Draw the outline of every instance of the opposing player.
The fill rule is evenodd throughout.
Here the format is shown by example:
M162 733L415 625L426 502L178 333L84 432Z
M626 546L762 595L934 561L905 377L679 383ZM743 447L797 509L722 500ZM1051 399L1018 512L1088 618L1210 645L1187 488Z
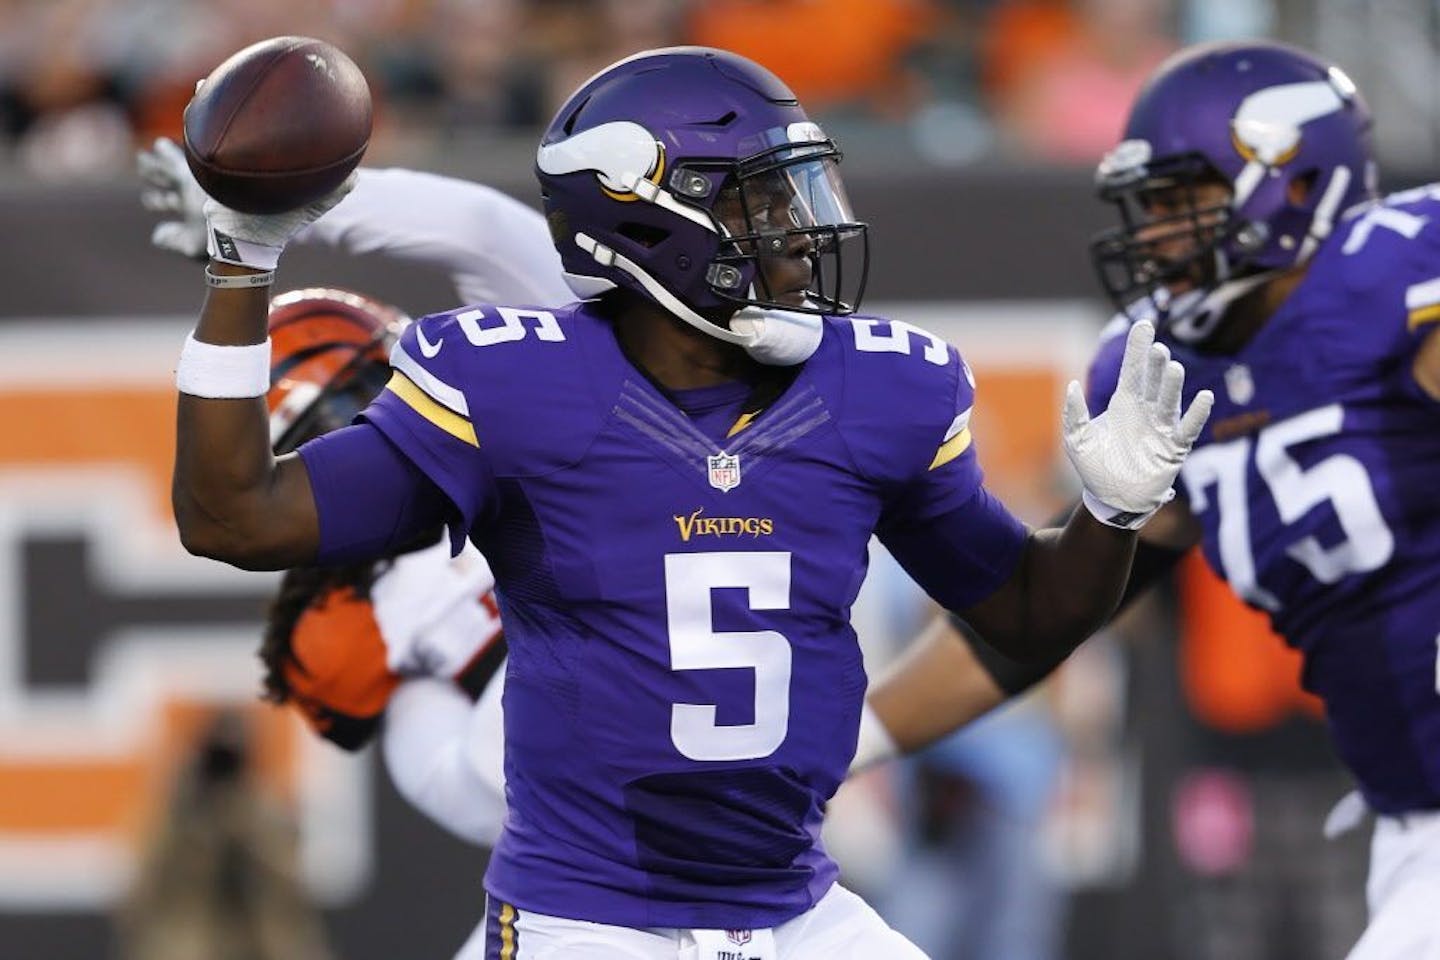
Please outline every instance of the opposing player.
M472 949L564 957L904 957L918 953L835 881L836 869L817 840L822 811L853 754L865 679L846 613L863 576L867 540L874 531L926 589L1018 659L1044 657L1077 644L1119 600L1138 526L1167 499L1178 467L1209 411L1205 394L1181 417L1182 368L1137 324L1111 406L1092 421L1075 384L1066 410L1066 446L1089 495L1063 529L1029 533L984 491L967 423L974 389L956 352L919 330L853 314L865 271L865 228L850 213L835 165L839 154L774 75L724 51L679 48L637 55L600 72L563 106L536 158L549 222L573 289L589 299L565 308L480 304L425 318L410 327L391 356L397 374L358 424L329 434L276 461L264 439L263 418L249 367L264 359L264 287L288 237L329 205L262 219L207 205L212 237L211 293L180 363L175 505L183 540L193 551L249 567L346 562L383 553L438 521L477 543L494 566L510 653L505 699L506 781L512 807L485 881L491 909Z
M1131 593L1197 543L1241 599L1268 613L1277 632L1304 655L1303 685L1322 698L1336 747L1377 819L1368 887L1371 922L1350 960L1440 957L1440 744L1440 599L1433 587L1440 570L1440 407L1440 187L1428 186L1376 199L1367 107L1344 72L1308 53L1272 43L1242 43L1193 47L1164 64L1135 101L1123 141L1099 166L1099 192L1119 208L1123 226L1097 239L1093 250L1103 285L1125 309L1106 332L1090 372L1089 406L1100 410L1114 393L1126 331L1151 321L1188 370L1187 393L1211 387L1219 398L1214 418L1181 470L1183 494L1145 527ZM975 655L944 637L939 626L927 645L874 692L877 705L909 703L889 731L901 749L912 749L1030 682L1041 672L998 661L990 688L961 662ZM952 667L966 679L949 700L934 678ZM926 702L949 713L942 720L923 712Z
M385 763L400 793L439 824L471 842L493 844L504 818L500 701L505 647L488 564L470 544L452 559L439 524L384 558L331 567L298 567L287 571L269 612L261 652L267 697L276 703L293 703L317 733L349 751L367 744L381 729ZM316 288L288 292L271 301L268 326L273 348L268 404L270 437L277 455L344 425L373 400L390 376L388 353L408 318L392 307L347 291Z

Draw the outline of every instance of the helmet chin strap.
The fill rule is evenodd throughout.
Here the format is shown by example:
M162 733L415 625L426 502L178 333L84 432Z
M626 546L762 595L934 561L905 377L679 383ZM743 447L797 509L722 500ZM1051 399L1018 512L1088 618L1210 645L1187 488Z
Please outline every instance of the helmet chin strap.
M1156 298L1165 328L1175 339L1188 344L1200 343L1212 336L1235 301L1278 275L1279 270L1272 270L1223 282L1213 289L1188 291L1172 298L1166 290L1158 291Z
M773 366L792 366L806 361L818 348L823 337L823 320L820 315L777 309L763 309L756 307L746 307L736 313L730 321L732 330L749 332L753 339L745 346L749 355L760 363Z
M650 297L675 316L704 333L722 341L740 346L754 359L767 365L786 366L798 364L809 358L818 347L823 333L823 322L820 316L781 310L764 310L754 307L743 308L734 315L728 328L710 321L689 307L633 261L584 233L576 233L575 243L602 266L619 268L636 280Z

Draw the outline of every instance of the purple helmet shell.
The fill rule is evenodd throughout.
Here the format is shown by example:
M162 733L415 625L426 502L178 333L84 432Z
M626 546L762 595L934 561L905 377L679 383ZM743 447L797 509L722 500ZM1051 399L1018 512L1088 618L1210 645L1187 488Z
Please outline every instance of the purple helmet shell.
M708 332L742 306L843 314L857 307L866 271L865 226L855 221L836 169L840 152L809 119L791 91L769 71L733 53L701 47L676 47L641 53L610 66L586 82L564 103L542 138L536 160L545 211L570 284L583 297L617 287L632 289ZM766 257L798 257L810 282L803 290L771 290L760 262Z

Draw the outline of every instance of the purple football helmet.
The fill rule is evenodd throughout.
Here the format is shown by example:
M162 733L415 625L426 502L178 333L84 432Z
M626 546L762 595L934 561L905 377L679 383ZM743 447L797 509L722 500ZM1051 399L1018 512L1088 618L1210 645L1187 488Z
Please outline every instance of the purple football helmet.
M711 335L730 342L745 343L726 321L741 308L819 314L853 313L862 297L868 265L866 227L855 220L836 167L841 155L779 79L755 63L725 51L699 47L678 47L643 52L614 64L590 79L562 106L541 140L536 159L545 211L571 287L584 298L621 286L636 292ZM787 262L784 270L764 269L770 259Z
M1121 143L1103 159L1096 174L1100 198L1118 205L1123 226L1099 235L1090 248L1102 286L1122 311L1148 303L1157 317L1191 339L1203 339L1223 315L1223 307L1276 271L1306 262L1343 212L1376 196L1368 108L1349 78L1338 68L1294 47L1255 41L1204 44L1180 52L1161 65L1136 97ZM1205 205L1196 191L1202 184L1223 184L1229 200ZM1190 237L1183 255L1165 254L1178 234Z

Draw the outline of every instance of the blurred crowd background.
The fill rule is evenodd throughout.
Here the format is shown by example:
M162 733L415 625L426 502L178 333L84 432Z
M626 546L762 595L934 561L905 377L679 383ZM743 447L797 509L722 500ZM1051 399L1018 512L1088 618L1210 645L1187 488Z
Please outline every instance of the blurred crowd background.
M882 140L891 150L939 166L961 166L989 161L1087 166L1113 140L1129 97L1141 78L1178 45L1231 36L1275 36L1321 50L1347 67L1383 118L1380 152L1390 163L1422 162L1440 145L1440 65L1435 5L1424 0L680 0L0 0L0 150L32 175L51 178L112 176L128 167L132 144L175 131L195 81L226 55L258 39L289 32L317 36L339 43L366 69L380 108L374 160L427 158L465 143L527 136L544 124L565 94L593 71L636 49L682 43L725 46L780 69L803 101L855 147Z
M0 956L186 958L447 957L480 915L483 851L468 850L403 806L369 756L343 757L256 701L258 616L273 581L183 556L166 510L174 354L200 296L193 270L149 248L133 170L136 146L179 133L181 111L198 79L240 46L278 34L307 34L337 42L363 66L377 99L377 128L367 163L440 170L491 182L533 203L533 139L563 97L594 70L639 49L685 42L730 47L776 70L846 149L846 181L876 243L871 307L935 330L960 345L981 380L976 429L991 481L1028 521L1042 522L1073 496L1054 424L1065 380L1080 373L1106 311L1089 276L1083 241L1110 216L1090 195L1090 170L1118 136L1127 104L1144 76L1180 45L1217 38L1266 36L1310 47L1346 67L1374 108L1384 186L1433 180L1440 140L1440 3L1435 0L0 0L0 286L0 401L11 430L0 450L0 937ZM1190 562L1176 583L1087 646L1051 684L920 757L864 775L837 797L827 838L853 886L939 960L1340 960L1363 926L1364 831L1326 841L1320 824L1348 784L1329 751L1317 709L1298 689L1296 660L1201 567ZM356 286L418 313L452 306L444 279L352 257L287 253L282 281ZM856 617L870 664L880 668L932 613L899 571L879 553Z

